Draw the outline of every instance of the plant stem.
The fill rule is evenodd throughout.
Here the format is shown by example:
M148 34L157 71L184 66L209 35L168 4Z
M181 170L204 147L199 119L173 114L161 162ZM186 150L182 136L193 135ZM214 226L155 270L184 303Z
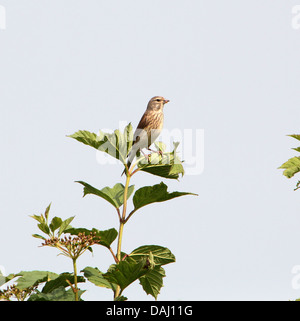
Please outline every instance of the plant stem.
M125 223L129 220L129 219L135 212L137 210L132 210L129 214L125 220L124 224Z
M76 258L71 259L73 260L73 264L74 276L74 286L73 290L75 297L75 301L79 301L78 294L77 279L77 273Z
M118 263L118 260L116 256L111 247L110 246L109 250L111 253L116 263Z
M131 176L128 173L126 177L126 182L124 190L124 196L123 207L122 216L120 219L120 224L118 237L117 254L117 259L119 263L121 260L121 248L123 233L124 225L126 221L125 221L127 206L127 200L128 190L130 179ZM115 299L117 297L120 295L120 288L118 285L114 295Z
M117 259L119 263L121 259L121 246L123 233L124 223L121 219L120 223L119 232L118 242L117 249Z

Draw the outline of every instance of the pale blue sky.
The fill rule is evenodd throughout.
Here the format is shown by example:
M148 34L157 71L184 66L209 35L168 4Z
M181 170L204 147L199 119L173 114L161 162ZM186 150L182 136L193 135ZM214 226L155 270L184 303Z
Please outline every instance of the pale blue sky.
M163 204L154 204L137 213L125 227L123 249L128 252L142 244L157 244L170 248L178 261L167 266L160 300L288 300L300 297L300 291L292 288L292 268L300 263L300 232L299 191L293 192L296 180L287 180L277 168L296 153L290 149L299 145L286 134L300 133L299 120L300 30L291 28L292 10L297 1L250 0L156 1L43 0L0 0L0 4L6 7L6 30L0 30L0 97L1 119L0 201L1 205L0 263L8 273L37 269L57 272L72 271L71 263L51 248L39 248L39 241L30 236L38 230L28 215L40 214L52 200L52 215L66 218L75 215L74 226L105 228L118 227L117 216L109 204L92 196L82 199L82 188L74 180L82 180L100 188L120 182L121 165L98 165L95 151L66 137L80 129L97 132L101 128L117 128L120 121L130 121L136 127L150 97L161 94L172 101L165 107L165 129L204 129L204 172L199 175L187 175L178 182L163 180L171 190L198 192L198 197L179 198ZM104 271L113 262L109 253L99 246L93 257L87 252L79 261L79 270L89 265ZM87 291L83 298L93 300L110 300L111 291L86 284ZM131 300L151 300L137 282L123 293ZM159 183L160 178L141 173L132 180L137 187Z

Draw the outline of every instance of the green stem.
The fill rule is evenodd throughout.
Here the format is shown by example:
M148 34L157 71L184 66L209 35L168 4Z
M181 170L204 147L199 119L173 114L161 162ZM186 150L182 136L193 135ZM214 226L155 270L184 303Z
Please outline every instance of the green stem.
M119 263L121 260L121 249L123 233L124 225L126 222L125 218L126 216L127 204L127 200L128 190L130 179L130 174L127 174L126 178L126 182L124 190L124 196L123 207L122 216L120 219L120 224L118 237L117 254L117 259ZM120 294L120 288L118 285L117 288L115 292L114 298L118 297Z
M119 233L117 249L117 259L119 263L121 260L121 250L122 238L123 234L124 222L121 220L120 222Z
M75 297L75 301L79 301L78 294L77 279L77 271L76 260L77 259L73 258L73 262L74 278L74 286L73 290Z

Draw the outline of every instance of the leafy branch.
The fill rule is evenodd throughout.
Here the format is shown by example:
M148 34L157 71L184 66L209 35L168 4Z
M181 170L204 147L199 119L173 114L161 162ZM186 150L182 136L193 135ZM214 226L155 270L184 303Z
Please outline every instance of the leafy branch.
M133 260L134 252L127 256L123 256L121 251L123 234L125 225L135 212L145 206L155 202L162 202L186 195L196 195L196 194L185 192L167 192L167 186L163 182L152 186L146 186L136 190L133 196L134 209L127 213L127 204L128 200L134 191L134 185L130 185L130 180L138 171L142 171L165 178L172 179L178 179L180 174L184 174L182 163L178 156L176 151L179 143L174 143L174 149L170 152L165 152L165 145L160 142L155 143L157 152L151 153L148 157L142 156L137 157L136 162L132 164L131 168L127 168L126 162L127 156L131 148L133 135L131 123L125 127L123 133L118 130L111 134L100 131L98 135L87 131L79 131L69 136L74 139L89 146L102 151L119 160L125 166L126 179L125 186L119 183L112 188L106 187L100 190L82 181L77 181L84 186L84 196L91 194L103 198L108 202L116 209L119 220L119 227L117 249L115 257L116 265L105 274L101 274L101 278L108 278L111 284L116 284L114 291L114 296L115 300L119 298L128 284L129 280L139 278L143 287L146 292L152 294L156 299L160 288L158 284L162 285L162 278L166 275L158 261L153 260L153 247L147 245L147 252L143 251L137 262L137 254ZM168 263L175 260L173 254L167 250L169 258ZM151 278L146 275L155 274L155 285L150 282ZM126 275L127 283L120 277ZM147 291L147 286L152 289ZM149 269L144 268L148 264ZM140 249L146 249L144 246ZM143 271L143 275L139 274ZM156 291L152 290L156 287ZM135 271L135 273L128 271Z
M83 130L78 131L69 137L97 150L104 152L120 161L126 170L125 185L118 183L111 187L97 188L79 179L76 183L83 185L83 197L90 195L96 196L105 200L113 207L117 215L119 223L118 229L112 228L107 230L91 229L81 227L77 228L70 225L74 221L74 216L65 219L55 216L50 220L51 203L43 214L30 216L37 221L39 234L33 234L34 237L42 240L41 247L48 246L54 248L62 255L72 260L73 273L66 272L59 274L47 271L25 271L5 277L0 275L0 285L7 284L7 289L0 292L0 299L10 300L14 298L18 300L39 301L43 300L52 301L57 300L61 301L68 300L79 301L84 291L79 289L78 284L87 280L98 287L105 288L112 291L114 300L119 301L127 300L123 293L129 285L138 280L144 291L156 299L163 285L163 279L166 275L164 265L175 262L175 256L168 248L158 245L142 245L128 253L122 252L122 242L126 223L138 212L144 207L153 203L162 202L183 196L196 194L185 192L169 192L166 184L161 182L152 186L143 186L135 190L135 186L130 184L131 179L140 171L168 179L177 179L184 174L183 163L178 156L176 151L179 143L174 143L174 148L171 152L167 152L164 144L160 142L155 143L156 150L147 156L138 155L136 160L129 169L126 162L127 156L132 146L133 133L131 124L127 125L123 132L116 130L112 133L105 133L101 131L97 134ZM77 259L87 251L92 252L95 245L100 245L107 249L115 262L104 273L96 267L86 267L80 271L83 275L78 274L77 267ZM128 211L128 202L132 196L132 210ZM13 281L14 285L8 285Z

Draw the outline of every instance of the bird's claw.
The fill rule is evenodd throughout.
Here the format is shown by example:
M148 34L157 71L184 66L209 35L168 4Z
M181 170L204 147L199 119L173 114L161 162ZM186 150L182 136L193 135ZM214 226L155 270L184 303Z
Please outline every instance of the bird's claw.
M156 150L158 151L154 150L148 149L150 152L159 154L161 157L163 155L163 151L161 150Z

